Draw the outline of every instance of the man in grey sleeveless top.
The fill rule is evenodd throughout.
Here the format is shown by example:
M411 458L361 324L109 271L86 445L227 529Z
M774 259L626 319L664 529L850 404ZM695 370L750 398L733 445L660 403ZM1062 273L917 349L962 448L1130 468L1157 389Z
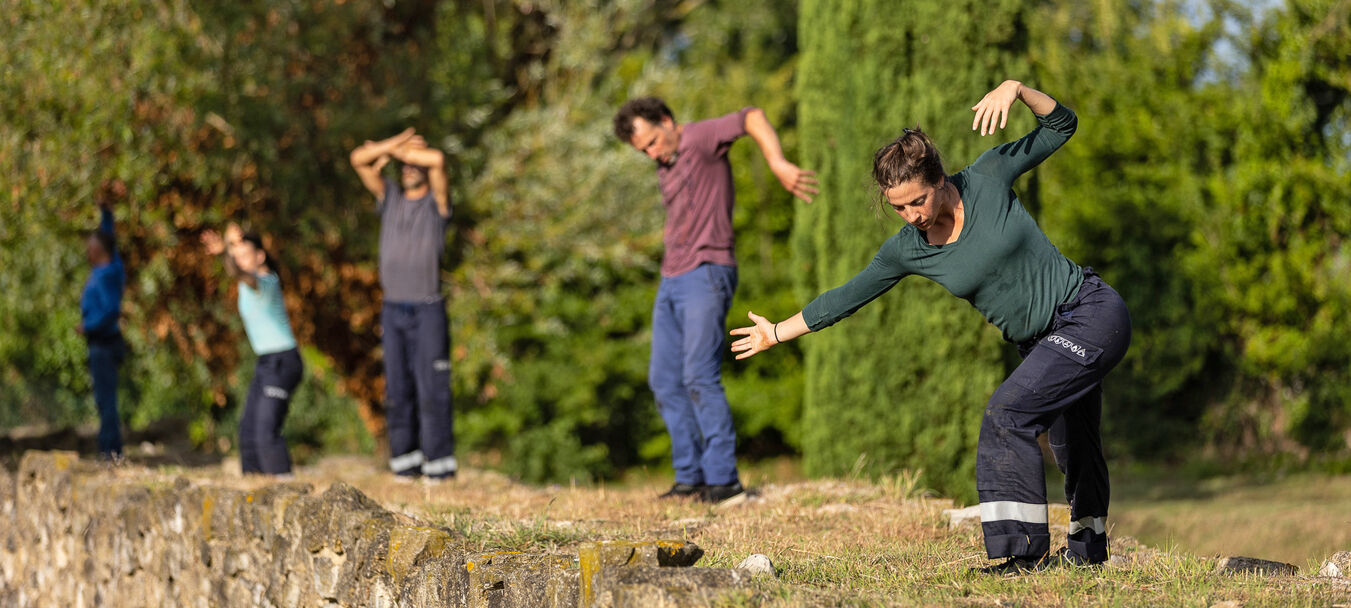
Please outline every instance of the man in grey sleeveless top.
M365 187L376 197L381 224L379 250L381 283L384 294L381 322L386 376L387 428L391 458L390 467L396 475L447 478L456 473L450 376L448 319L439 281L439 266L451 211L443 153L427 146L425 140L410 128L388 139L363 144L351 152L350 160ZM393 158L401 166L398 182L381 176L381 169Z

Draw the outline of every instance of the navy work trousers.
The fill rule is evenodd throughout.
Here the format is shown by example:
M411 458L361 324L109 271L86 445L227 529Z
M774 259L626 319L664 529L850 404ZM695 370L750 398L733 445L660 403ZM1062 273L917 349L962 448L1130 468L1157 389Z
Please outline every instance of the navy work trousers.
M244 474L257 473L279 475L291 472L291 462L286 442L281 432L291 398L302 377L304 366L296 348L259 356L240 422L239 438L241 469Z
M989 557L1040 556L1049 552L1050 543L1043 463L1037 436L1049 430L1049 443L1058 466L1066 476L1065 491L1071 509L1068 548L1078 556L1096 564L1107 559L1106 521L1109 499L1108 473L1101 446L1100 425L1103 378L1123 359L1130 344L1131 326L1127 309L1120 295L1088 268L1084 269L1085 279L1075 299L1059 307L1048 332L1019 346L1023 361L990 398L985 411L979 439L977 459L977 485L986 550Z
M100 420L100 424L97 439L99 453L106 457L122 456L123 447L120 429L120 418L117 405L118 370L125 356L125 346L120 335L106 339L88 339L89 362L95 401Z
M703 264L691 271L672 277L662 277L654 305L649 380L671 440L676 483L726 485L738 482L735 454L736 436L729 405L721 380L721 365L726 337L725 321L737 283L737 269L733 266Z
M420 474L435 478L453 476L456 470L453 410L450 382L449 329L444 300L430 302L410 303L386 302L382 309L383 344L386 379L387 426L391 456L390 467L396 474L412 476Z

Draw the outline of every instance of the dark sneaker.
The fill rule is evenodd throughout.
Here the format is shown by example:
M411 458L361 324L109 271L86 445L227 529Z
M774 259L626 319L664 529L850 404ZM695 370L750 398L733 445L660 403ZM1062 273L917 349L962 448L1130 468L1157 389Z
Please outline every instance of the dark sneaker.
M1013 576L1035 572L1043 568L1046 557L1014 556L1001 563L988 566L970 569L972 573L1002 576Z
M657 497L661 499L687 498L701 495L705 487L703 484L686 484L677 482L666 492Z
M740 482L736 482L726 485L711 485L705 486L700 498L703 502L714 503L720 503L744 493L744 489Z

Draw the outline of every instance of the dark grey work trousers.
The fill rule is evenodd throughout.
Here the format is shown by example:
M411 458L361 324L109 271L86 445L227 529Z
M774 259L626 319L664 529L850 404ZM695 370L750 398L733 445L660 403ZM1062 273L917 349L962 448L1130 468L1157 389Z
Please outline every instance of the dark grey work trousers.
M394 473L407 476L424 475L435 478L454 476L457 470L455 447L449 353L449 326L444 300L413 303L385 302L382 309L383 344L386 380L387 429L391 454L390 468Z
M239 428L241 472L278 475L290 473L292 464L282 429L292 395L303 376L303 364L297 348L292 348L284 351L260 355L256 363L255 374L250 386Z
M1065 492L1072 511L1067 547L1078 556L1096 564L1107 559L1106 519L1109 501L1109 481L1100 435L1103 378L1125 357L1131 338L1131 323L1123 298L1089 268L1084 268L1084 282L1075 299L1058 307L1050 328L1040 336L1018 345L1023 361L992 395L984 414L977 452L977 484L986 550L989 557L1040 556L1049 552L1050 542L1042 454L1036 438L1049 431L1049 442L1059 469L1066 475Z

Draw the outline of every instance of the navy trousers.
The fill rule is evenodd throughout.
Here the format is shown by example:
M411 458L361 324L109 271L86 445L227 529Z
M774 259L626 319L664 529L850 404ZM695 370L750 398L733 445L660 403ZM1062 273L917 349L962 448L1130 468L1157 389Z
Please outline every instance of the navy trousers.
M704 264L691 271L672 277L662 277L654 305L649 380L671 440L676 483L726 485L738 482L735 454L736 436L729 405L721 380L720 370L726 337L725 322L737 282L737 269L732 266Z
M444 300L432 302L412 303L386 302L382 308L383 343L386 380L387 427L391 457L390 469L398 475L425 475L435 478L452 476L457 472L450 373L448 320Z
M95 400L100 420L100 425L97 440L99 453L104 456L122 456L123 446L120 431L120 418L117 406L118 370L125 356L125 346L120 335L106 339L88 339L89 364Z
M297 349L293 348L285 351L261 355L257 360L254 377L250 386L243 414L240 421L239 437L241 468L243 473L284 474L291 472L291 462L285 440L281 433L291 397L303 374L303 365Z
M1042 454L1036 437L1049 430L1049 443L1058 466L1066 476L1065 491L1072 513L1067 547L1078 556L1096 564L1107 559L1106 521L1109 499L1109 477L1101 446L1100 425L1103 378L1124 358L1132 336L1128 311L1120 295L1088 268L1084 268L1085 280L1075 299L1059 307L1048 332L1019 346L1023 361L991 397L984 414L977 452L977 485L986 551L990 558L1045 555L1050 547Z

